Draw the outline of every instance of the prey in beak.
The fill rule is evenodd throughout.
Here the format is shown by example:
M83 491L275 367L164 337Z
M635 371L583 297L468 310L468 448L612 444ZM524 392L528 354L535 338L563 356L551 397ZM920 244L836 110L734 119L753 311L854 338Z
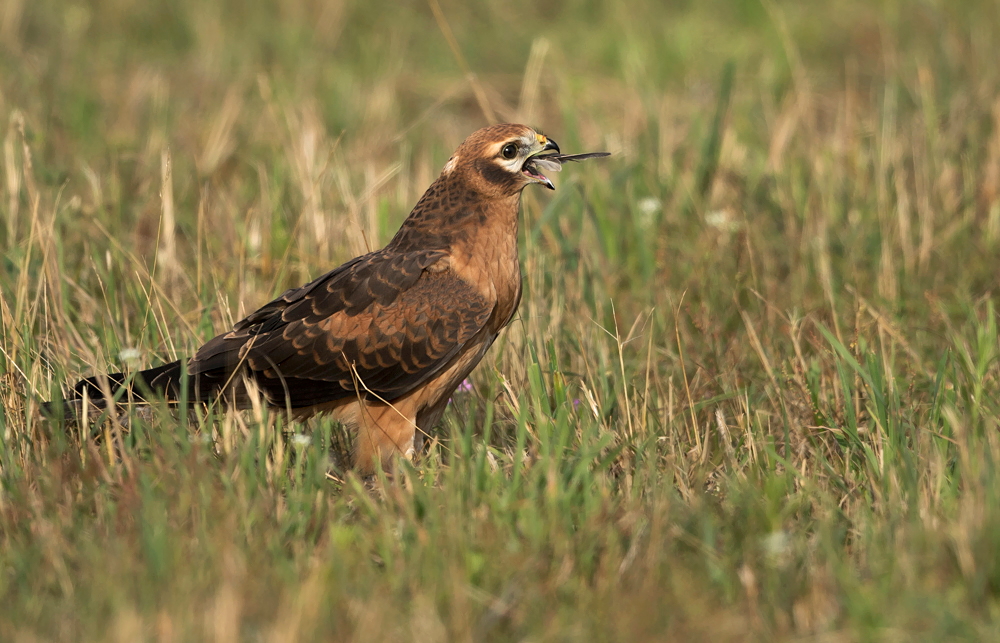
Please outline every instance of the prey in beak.
M543 160L539 161L542 154L549 151L554 151L557 155L560 151L558 144L554 141L550 139L545 139L545 144L539 151L526 159L522 167L522 173L534 181L543 184L551 190L556 190L551 181L542 173L542 169L549 171L560 171L561 167L557 164L553 165Z
M527 158L522 167L522 172L535 182L540 183L552 190L556 190L551 181L543 174L543 170L547 172L561 172L562 163L569 161L580 161L592 158L608 157L611 153L605 152L599 152L579 154L563 155L558 145L552 139L547 139L545 144L540 151Z

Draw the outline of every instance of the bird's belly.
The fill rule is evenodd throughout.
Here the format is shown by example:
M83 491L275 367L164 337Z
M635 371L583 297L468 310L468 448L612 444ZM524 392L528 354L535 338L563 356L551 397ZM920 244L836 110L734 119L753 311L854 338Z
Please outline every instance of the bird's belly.
M435 376L420 393L421 400L418 405L417 424L421 429L430 430L439 418L451 396L457 388L469 375L483 358L496 337L494 333L487 333L485 328L457 357L452 364ZM439 411L433 417L429 417L427 412Z
M416 449L438 422L455 390L481 360L495 339L496 335L485 328L475 336L447 367L410 393L390 401L353 397L298 410L297 417L304 418L319 413L328 413L330 417L346 426L354 435L355 464L361 472L370 472L374 459L381 459L384 465L388 465L389 458L395 453L405 454Z

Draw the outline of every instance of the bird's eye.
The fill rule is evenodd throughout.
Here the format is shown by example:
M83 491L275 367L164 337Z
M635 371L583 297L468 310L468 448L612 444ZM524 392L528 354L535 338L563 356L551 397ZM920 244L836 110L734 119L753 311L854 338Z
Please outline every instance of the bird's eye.
M517 153L517 146L513 143L507 143L503 148L501 152L502 156L506 159L512 159L516 157Z

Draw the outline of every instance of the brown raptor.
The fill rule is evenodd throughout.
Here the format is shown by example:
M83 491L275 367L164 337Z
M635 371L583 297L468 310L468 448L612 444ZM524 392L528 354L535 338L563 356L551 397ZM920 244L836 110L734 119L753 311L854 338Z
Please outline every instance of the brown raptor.
M517 239L520 198L524 187L535 182L555 189L542 171L558 170L562 162L605 154L561 155L555 142L525 125L501 124L478 129L463 142L384 248L353 259L303 286L288 291L235 324L233 329L208 341L193 357L129 375L118 373L84 379L74 386L69 402L87 398L102 406L105 376L113 394L126 386L129 399L141 401L152 394L168 400L217 401L240 408L248 407L252 388L270 405L300 419L324 411L355 431L354 464L362 472L371 472L377 459L386 464L394 453L409 455L419 448L420 434L430 431L441 416L452 394L478 363L516 311L522 293Z

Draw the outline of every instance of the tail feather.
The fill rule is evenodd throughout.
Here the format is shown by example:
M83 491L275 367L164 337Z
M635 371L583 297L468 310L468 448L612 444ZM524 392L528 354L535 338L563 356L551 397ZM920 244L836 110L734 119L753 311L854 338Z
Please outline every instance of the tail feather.
M42 404L42 413L50 417L57 414L61 408L64 413L70 413L87 397L96 407L104 407L107 403L102 379L106 378L107 384L111 397L120 401L149 402L164 398L167 402L180 400L182 390L182 364L180 360L160 366L138 372L132 375L121 373L110 373L104 376L94 376L80 380L74 386L68 397L62 400L53 400Z
M130 377L123 373L111 373L106 375L111 395L116 398L122 389L126 388L125 394L134 400L148 402L157 399L175 400L180 396L181 376L181 361L176 361L168 364L138 372ZM73 399L83 399L84 395L95 400L104 398L104 390L101 383L101 376L93 376L79 381L73 388Z

